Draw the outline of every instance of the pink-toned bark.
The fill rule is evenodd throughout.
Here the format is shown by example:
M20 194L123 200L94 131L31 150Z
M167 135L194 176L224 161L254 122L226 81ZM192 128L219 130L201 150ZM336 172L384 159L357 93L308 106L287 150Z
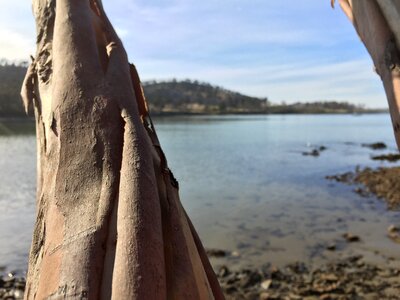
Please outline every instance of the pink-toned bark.
M399 18L400 5L397 1L387 0L339 0L339 4L354 26L357 32L369 53L374 63L376 71L381 78L386 94L395 136L398 147L400 148L400 55L399 51L400 41Z
M37 52L25 78L22 95L26 110L34 110L36 116L38 159L37 215L30 257L25 299L223 299L219 285L196 233L180 202L176 182L169 170L147 111L147 107L135 68L130 66L123 46L105 14L100 0L33 0L33 9L37 26Z

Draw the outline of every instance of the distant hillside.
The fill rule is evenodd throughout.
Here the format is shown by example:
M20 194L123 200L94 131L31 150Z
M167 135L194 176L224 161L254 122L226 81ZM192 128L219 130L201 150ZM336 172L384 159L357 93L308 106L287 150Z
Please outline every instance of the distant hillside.
M3 61L3 65L0 65L0 117L18 117L25 116L24 110L22 105L22 101L20 97L20 91L23 79L25 75L26 71L26 65L21 65L7 64Z
M270 105L269 108L269 113L274 114L330 114L361 113L376 113L387 112L387 109L367 109L360 105L355 105L347 102L327 101L318 101L316 102L296 103L292 104Z
M187 80L183 81L170 80L172 81L148 81L143 84L152 115L163 114L217 114L270 113L274 114L303 113L313 114L314 113L357 113L380 112L383 110L371 110L345 102L325 101L320 102L273 105L265 98L264 99L246 96L239 93L230 91L223 88L200 82ZM0 60L0 118L9 117L24 117L25 115L19 94L23 79L26 72L26 64L19 65L8 63L4 60Z
M152 113L209 113L213 114L222 113L267 113L267 99L256 98L247 96L205 83L190 80L180 81L173 80L160 82L152 81L143 84L146 97L149 103Z
M173 81L158 82L152 81L143 83L147 100L153 114L199 113L265 113L267 108L267 100L247 96L205 83L201 83L189 80L181 81L171 80ZM22 82L26 72L26 65L5 64L0 65L0 117L14 117L25 116L21 100L19 95Z

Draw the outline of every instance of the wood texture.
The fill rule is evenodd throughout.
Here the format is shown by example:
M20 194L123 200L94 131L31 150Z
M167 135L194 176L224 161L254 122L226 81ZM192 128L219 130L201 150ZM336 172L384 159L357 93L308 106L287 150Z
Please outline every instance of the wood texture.
M33 10L37 27L37 51L25 79L21 94L27 111L34 110L36 119L38 156L37 216L30 256L25 299L223 299L216 277L207 259L203 248L179 200L177 183L169 169L152 124L136 70L128 61L124 48L107 17L99 0L33 0Z
M395 37L395 33L399 30L400 21L393 19L394 9L398 10L399 5L397 1L387 0L382 1L370 0L340 0L339 2L343 10L349 18L369 53L373 61L375 68L383 83L387 98L396 141L400 150L400 58L398 44ZM388 12L389 6L393 9L391 13ZM382 13L381 8L384 8Z

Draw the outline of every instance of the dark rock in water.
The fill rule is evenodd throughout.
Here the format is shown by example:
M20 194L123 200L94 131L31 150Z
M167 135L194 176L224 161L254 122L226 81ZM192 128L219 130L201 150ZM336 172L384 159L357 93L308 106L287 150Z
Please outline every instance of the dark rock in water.
M207 256L212 257L226 257L228 254L228 252L224 250L218 249L206 249L206 252Z
M321 154L320 153L317 149L314 149L309 152L302 152L302 155L305 156L312 156L317 157Z
M355 187L354 192L358 194L362 197L369 197L370 195L370 193L364 189L360 187L357 188L356 189Z
M346 233L342 235L344 239L348 242L358 242L360 241L360 237L356 235L354 235L350 233Z
M336 249L336 245L334 244L330 244L325 248L330 251L335 251Z
M366 144L362 144L363 147L367 147L373 150L375 150L386 149L387 147L385 143L381 142L375 142L377 143Z
M325 178L329 180L333 180L338 182L347 183L351 183L354 177L354 173L350 172L345 172L347 173L342 174L326 176Z
M319 149L320 152L327 150L327 147L323 146L320 146Z
M371 157L372 160L379 160L384 161L395 162L399 160L400 160L400 154L396 154L398 153L394 154L390 154L375 156Z

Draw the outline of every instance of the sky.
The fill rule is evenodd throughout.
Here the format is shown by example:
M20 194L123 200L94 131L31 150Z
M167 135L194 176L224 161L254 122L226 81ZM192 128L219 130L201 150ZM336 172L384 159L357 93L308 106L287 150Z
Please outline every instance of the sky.
M379 76L373 71L373 63L350 23L339 8L331 9L330 0L282 0L278 1L264 0L103 0L106 11L125 45L130 61L134 62L143 81L150 80L189 79L203 81L251 96L264 97L275 103L285 103L327 100L346 101L371 107L388 107ZM12 60L27 60L35 51L35 29L30 0L0 0L0 57Z

